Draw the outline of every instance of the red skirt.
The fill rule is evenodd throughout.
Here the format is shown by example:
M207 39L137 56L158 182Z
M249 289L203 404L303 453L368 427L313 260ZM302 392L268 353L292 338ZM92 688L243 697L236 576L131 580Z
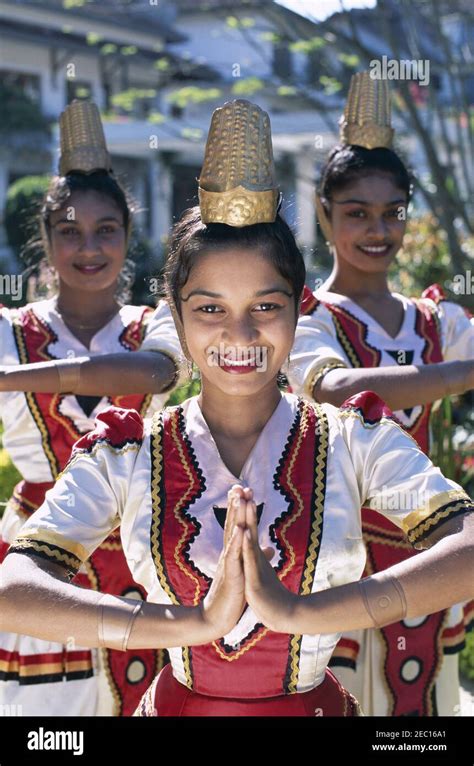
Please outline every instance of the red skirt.
M250 699L233 699L214 697L194 692L176 680L172 674L171 665L166 665L146 692L134 714L139 717L160 716L188 717L197 716L203 717L224 716L279 716L284 717L311 716L356 716L362 714L357 700L346 690L341 685L328 668L323 683L311 691L268 698Z

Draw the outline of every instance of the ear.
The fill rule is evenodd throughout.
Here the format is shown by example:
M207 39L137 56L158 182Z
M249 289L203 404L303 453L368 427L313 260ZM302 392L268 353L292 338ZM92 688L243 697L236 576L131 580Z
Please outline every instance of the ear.
M332 226L327 214L322 200L320 196L316 193L315 197L316 205L317 219L323 233L329 243L333 242Z

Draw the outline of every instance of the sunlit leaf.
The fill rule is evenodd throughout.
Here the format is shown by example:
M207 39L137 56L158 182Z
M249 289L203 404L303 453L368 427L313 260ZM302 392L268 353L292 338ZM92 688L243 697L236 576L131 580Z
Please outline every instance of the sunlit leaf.
M103 38L103 36L93 32L89 32L86 37L87 44L90 45L94 45L101 41Z
M293 52L305 53L306 54L319 49L326 45L326 41L321 37L314 37L308 40L301 40L294 42L289 45L289 49Z
M162 123L166 121L166 117L161 113L156 111L152 111L148 116L148 121L152 123L158 124Z
M191 103L195 104L215 100L221 96L221 90L217 88L211 88L207 89L194 86L188 86L172 92L167 97L167 101L178 106L178 107L185 108L187 104Z
M117 45L110 43L102 46L100 50L101 54L106 55L110 55L116 52L117 50Z
M129 56L134 55L137 53L138 49L136 46L132 45L129 46L121 47L120 51L122 55Z
M297 88L293 86L281 86L277 88L277 94L280 96L291 96L296 94L297 92Z
M264 82L256 77L251 77L239 81L234 84L232 88L232 92L234 95L245 96L250 96L264 88Z

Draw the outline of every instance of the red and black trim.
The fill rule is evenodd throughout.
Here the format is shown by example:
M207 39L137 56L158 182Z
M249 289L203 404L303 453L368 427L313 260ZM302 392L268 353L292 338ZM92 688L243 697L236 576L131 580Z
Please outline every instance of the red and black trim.
M329 667L347 667L355 671L360 648L359 642L343 637L342 637L337 644L329 663Z
M466 513L474 511L474 505L469 497L464 498L457 498L441 506L432 514L421 521L407 532L407 537L411 544L419 546L432 532L435 528L438 529L442 524Z
M352 396L344 401L340 408L343 411L353 411L358 413L365 424L371 426L381 422L382 419L388 419L398 423L397 419L386 403L373 391L365 391Z
M13 553L31 556L36 556L50 563L58 564L64 568L67 574L70 579L76 575L82 563L79 558L64 548L54 544L26 537L20 539L16 539L7 550L6 555Z
M91 650L68 650L65 646L62 651L38 654L25 655L15 651L0 649L0 681L14 681L21 686L87 679L94 675Z
M144 430L142 417L136 411L112 406L99 414L95 420L95 428L80 438L74 446L71 456L71 460L81 453L91 453L97 445L105 442L118 451L131 444L142 445Z
M310 288L305 285L303 290L303 294L300 306L300 316L305 316L312 315L316 310L320 302L314 295Z
M400 621L376 631L384 645L383 670L385 685L389 695L390 709L389 715L398 716L432 716L437 714L433 691L437 676L441 666L443 654L442 636L448 612L445 610L425 617L423 621L414 625ZM362 508L362 526L367 555L367 562L364 577L386 569L417 554L410 545L402 532L380 514L370 509Z
M212 583L190 559L191 542L200 531L199 522L190 512L192 505L205 490L206 484L186 433L182 408L166 409L154 418L151 443L152 459L152 500L151 551L159 583L172 602L191 606L200 603ZM281 553L281 560L277 569L281 581L294 592L309 593L313 585L321 538L325 490L328 429L322 409L300 400L297 413L274 478L274 485L281 493L290 507L272 525L271 534ZM300 637L274 633L257 623L238 645L230 646L221 639L203 646L182 649L182 658L187 687L201 694L215 694L239 698L291 694L297 691L299 668Z
M128 351L139 351L145 336L146 327L154 311L152 307L144 306L139 318L130 322L123 330L119 337L119 343Z
M323 302L323 304L328 310L331 313L337 337L340 344L349 359L353 368L366 367L379 367L381 359L381 352L372 345L368 343L367 338L369 328L367 324L353 315L351 312L335 304Z

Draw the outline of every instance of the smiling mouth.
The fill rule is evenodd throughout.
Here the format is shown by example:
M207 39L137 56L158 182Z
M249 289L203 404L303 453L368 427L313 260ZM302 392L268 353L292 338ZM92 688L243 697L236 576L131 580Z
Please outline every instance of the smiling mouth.
M359 250L372 257L381 257L387 255L392 248L392 244L386 244L384 245L379 245L363 246L361 245L357 246Z
M74 264L74 268L84 274L95 274L104 269L107 264L102 264L87 265L83 264Z
M220 368L226 371L231 372L242 373L249 372L253 371L257 369L256 359L247 359L241 360L227 359L220 356L218 362Z

